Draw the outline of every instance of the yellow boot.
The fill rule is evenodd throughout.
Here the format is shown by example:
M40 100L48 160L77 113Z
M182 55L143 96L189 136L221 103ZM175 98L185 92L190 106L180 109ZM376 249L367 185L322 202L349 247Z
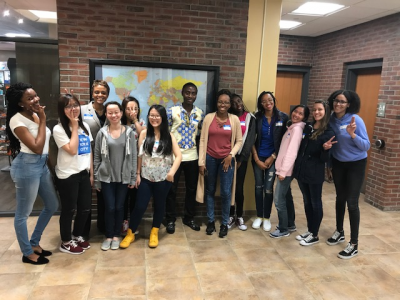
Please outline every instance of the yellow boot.
M125 237L121 242L120 244L120 248L128 248L131 243L135 240L135 235L130 228L128 228L127 233Z
M158 234L159 228L152 227L149 240L149 247L152 248L156 248L158 245Z

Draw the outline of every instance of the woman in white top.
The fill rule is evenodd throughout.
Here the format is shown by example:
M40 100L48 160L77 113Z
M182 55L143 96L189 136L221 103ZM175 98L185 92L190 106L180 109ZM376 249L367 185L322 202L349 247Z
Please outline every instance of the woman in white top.
M93 164L91 144L92 138L88 124L83 122L80 110L80 104L78 100L74 95L67 94L60 97L58 104L59 123L53 128L53 136L58 148L57 164L55 168L56 176L56 185L61 199L60 231L62 243L59 248L61 252L72 254L82 254L85 250L90 248L90 243L83 238L83 234L86 222L88 218L91 206L91 187L93 184ZM73 238L71 234L71 228L73 216L76 210L76 215L74 223Z
M174 137L169 131L167 116L165 108L160 105L152 105L149 110L147 123L149 128L143 130L140 135L138 145L140 145L137 168L137 174L136 187L138 187L137 202L135 207L131 215L129 227L127 234L119 246L126 249L134 240L136 231L146 210L152 195L154 204L153 222L149 242L149 247L154 248L158 246L158 232L165 213L166 198L173 181L174 176L182 160L182 155L179 147Z
M58 201L50 172L47 166L49 143L51 132L46 126L46 116L44 111L45 107L40 105L40 99L30 84L24 83L16 83L8 88L6 95L8 102L6 125L7 134L10 141L10 149L14 159L11 166L10 174L15 184L16 190L16 207L14 225L20 249L23 254L22 258L22 262L37 265L45 264L50 261L44 256L50 256L52 253L41 248L39 244L42 234L50 219L58 207ZM32 211L37 195L41 197L44 203L44 207L39 216L30 240L28 239L27 219Z

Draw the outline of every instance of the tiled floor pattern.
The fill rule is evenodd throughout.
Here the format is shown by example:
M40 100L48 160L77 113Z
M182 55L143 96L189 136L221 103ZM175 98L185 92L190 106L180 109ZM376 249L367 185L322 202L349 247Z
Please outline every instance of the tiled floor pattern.
M214 299L218 300L231 299L364 299L377 300L400 299L400 241L397 235L400 222L400 212L383 212L361 201L361 222L359 248L359 256L347 261L337 258L336 254L345 247L345 243L334 246L325 245L325 239L331 235L335 227L334 190L333 184L325 184L323 200L324 204L324 217L320 233L321 242L311 247L301 247L295 239L296 232L287 238L271 239L265 231L251 229L251 219L245 218L249 229L244 232L235 228L230 230L227 238L221 239L216 235L206 236L204 221L200 232L196 232L183 225L180 218L174 235L166 234L164 226L160 231L160 246L154 250L147 247L151 223L150 219L142 222L138 239L127 250L100 251L102 236L93 230L92 247L82 255L70 255L59 252L59 234L58 217L53 217L43 236L41 244L43 248L55 251L49 264L44 266L35 266L22 263L20 251L15 236L12 218L0 218L0 299L58 300L99 299ZM301 196L295 181L292 185L295 199L297 233L305 231L305 219ZM346 239L349 240L349 224L347 219L345 225ZM29 228L33 228L37 217L30 217ZM275 209L272 218L273 227L277 222Z

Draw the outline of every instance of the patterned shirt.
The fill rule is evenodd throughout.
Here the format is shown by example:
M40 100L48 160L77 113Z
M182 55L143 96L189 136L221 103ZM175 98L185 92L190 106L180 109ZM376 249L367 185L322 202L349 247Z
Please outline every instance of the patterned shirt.
M196 143L196 137L198 132L202 125L204 117L204 113L199 107L193 106L189 116L187 112L180 103L167 110L168 121L171 133L173 134L181 150L182 154L182 161L188 161L197 160L198 158Z

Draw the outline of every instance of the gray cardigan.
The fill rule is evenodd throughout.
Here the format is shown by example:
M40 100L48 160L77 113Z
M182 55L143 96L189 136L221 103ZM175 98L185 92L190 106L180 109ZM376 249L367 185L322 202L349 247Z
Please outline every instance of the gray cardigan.
M97 135L95 144L94 159L94 168L95 184L96 188L101 188L101 182L110 183L111 177L111 166L109 157L108 138L108 126L106 125L101 128ZM137 163L137 144L135 138L134 132L131 127L123 125L121 126L125 126L126 141L125 154L122 171L122 183L125 184L134 185L136 181Z

